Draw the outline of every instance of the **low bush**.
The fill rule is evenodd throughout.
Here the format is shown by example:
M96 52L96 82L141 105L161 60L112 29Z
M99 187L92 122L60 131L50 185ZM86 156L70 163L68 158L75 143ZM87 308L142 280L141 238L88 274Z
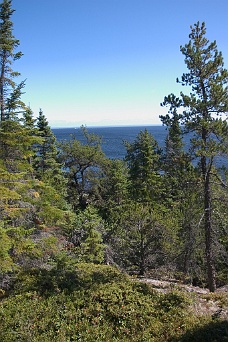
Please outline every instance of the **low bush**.
M55 268L46 273L35 271L31 274L20 274L20 286L16 283L14 292L8 297L3 298L0 303L0 320L1 324L0 335L0 340L4 342L24 341L41 342L55 341L59 342L78 341L88 342L101 341L109 342L115 341L150 342L173 341L187 333L190 328L203 325L200 319L193 316L188 309L189 303L186 295L175 291L165 294L156 292L147 284L136 282L110 266L87 264L68 265L57 272ZM71 281L68 285L69 277L65 277L68 271L71 275ZM51 282L51 286L46 285Z

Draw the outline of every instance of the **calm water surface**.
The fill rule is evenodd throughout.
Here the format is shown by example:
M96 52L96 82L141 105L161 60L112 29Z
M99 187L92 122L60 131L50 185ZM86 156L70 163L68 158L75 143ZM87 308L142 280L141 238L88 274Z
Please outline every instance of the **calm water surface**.
M126 150L124 146L123 141L133 142L138 134L146 129L150 132L158 143L159 147L162 148L165 146L165 141L167 133L166 127L162 126L130 126L128 127L87 127L88 132L96 134L102 138L102 149L106 156L111 159L123 159L126 154ZM71 128L53 128L52 130L56 137L58 141L62 141L69 140L73 134L80 142L84 143L85 139L82 132L80 128ZM228 166L228 159L223 157L218 157L214 160L219 167L223 165ZM190 137L188 136L184 136L184 141L186 146L186 150L188 150ZM192 162L195 164L198 162L196 160Z
M123 144L123 141L133 142L140 131L147 129L154 137L158 143L160 147L164 147L166 137L167 133L166 128L162 126L134 126L132 127L93 127L87 128L89 133L93 133L100 136L102 138L102 142L101 146L103 151L108 158L114 159L116 158L123 159L126 153L126 150ZM84 142L83 135L80 128L54 128L52 129L58 141L67 140L74 134L79 141Z

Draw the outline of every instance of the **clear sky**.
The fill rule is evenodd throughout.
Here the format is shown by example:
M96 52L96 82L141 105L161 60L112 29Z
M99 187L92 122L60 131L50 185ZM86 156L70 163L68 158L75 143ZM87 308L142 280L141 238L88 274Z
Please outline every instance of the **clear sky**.
M26 104L30 105L36 117L41 107L51 126L79 126L83 124L89 126L128 125L147 125L160 124L159 114L165 114L166 109L159 106L164 97L172 92L178 94L181 88L176 82L176 77L180 77L186 70L183 56L180 51L180 47L189 41L190 26L199 21L205 21L207 29L207 37L210 41L217 40L218 49L222 51L226 68L228 68L228 0L64 0L12 0L12 6L16 11L12 17L15 37L20 40L20 49L25 55L12 67L21 73L26 82L25 93L22 98Z

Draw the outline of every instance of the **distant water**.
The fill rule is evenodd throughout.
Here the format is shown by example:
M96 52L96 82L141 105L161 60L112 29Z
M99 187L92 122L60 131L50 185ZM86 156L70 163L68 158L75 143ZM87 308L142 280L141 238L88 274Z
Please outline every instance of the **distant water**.
M167 135L166 127L162 126L132 126L124 127L87 127L89 133L93 133L97 135L102 138L102 149L106 156L111 159L123 159L126 154L126 150L124 146L123 141L133 142L138 134L146 129L150 132L158 143L160 148L164 148L165 144L165 140ZM56 137L58 141L62 141L69 140L73 134L78 140L83 143L85 142L85 139L80 128L53 128L52 130ZM215 162L219 168L224 164L228 169L228 158L220 157L216 157ZM187 151L188 150L190 138L189 136L184 136L185 147ZM196 165L196 160L192 162Z
M150 132L158 143L159 147L164 147L165 141L167 134L166 128L163 126L131 126L127 127L87 127L88 132L96 134L102 138L102 149L106 156L111 159L123 159L126 154L126 150L123 144L123 141L133 142L138 134L146 129ZM80 128L53 128L52 130L56 137L58 141L69 140L71 135L75 135L78 140L85 143L85 139L83 139L83 135Z

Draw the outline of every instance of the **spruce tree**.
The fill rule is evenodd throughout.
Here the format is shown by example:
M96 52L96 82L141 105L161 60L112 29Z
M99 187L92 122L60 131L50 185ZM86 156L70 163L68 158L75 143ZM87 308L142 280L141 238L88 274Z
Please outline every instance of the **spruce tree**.
M19 76L19 72L14 72L11 67L12 63L17 59L21 57L21 53L15 53L14 50L19 46L19 41L15 39L12 33L13 25L10 19L14 11L11 8L11 1L5 0L0 4L0 64L1 68L0 77L0 177L0 250L0 273L16 268L24 263L26 258L32 251L35 244L30 241L29 237L37 222L42 223L53 224L60 223L64 224L64 219L67 207L62 195L63 189L64 178L61 172L61 167L54 159L57 150L54 141L54 137L51 133L50 128L44 129L45 133L39 137L31 109L26 107L21 98L24 81L17 85L14 80L15 76ZM41 181L37 179L33 167L33 163L35 152L34 148L47 142L48 131L49 137L53 143L45 156L44 165L45 175ZM52 144L48 141L48 146ZM59 185L60 191L57 190ZM55 188L51 185L54 184Z
M36 129L35 125L36 123L36 119L34 117L33 112L30 107L26 108L24 112L23 111L23 116L21 120L22 123L25 128L30 129L33 134L35 135L36 133Z
M57 154L56 139L50 127L46 118L41 109L40 109L38 118L37 119L37 132L38 136L42 138L42 142L36 146L36 157L34 163L34 167L36 171L37 175L37 176L40 180L44 174L48 169L52 167L53 163L53 161L55 161Z
M43 113L44 112L40 109L39 115L37 119L36 128L37 126L36 132L41 141L35 145L35 149L36 155L34 159L33 165L35 172L37 178L46 182L57 190L62 194L66 193L65 192L65 187L66 183L63 175L62 166L58 159L59 150L58 151L56 138L50 127L47 119Z
M5 0L0 4L0 67L1 69L0 80L0 169L1 185L0 218L3 222L3 227L14 226L18 226L23 223L26 228L29 224L31 214L25 215L25 212L30 213L34 210L22 197L29 187L32 170L29 160L33 154L32 147L32 143L34 143L34 137L29 128L25 128L19 119L19 114L27 108L21 100L22 90L24 82L18 84L14 81L15 77L21 74L12 70L12 66L13 62L22 56L22 52L14 52L19 45L19 41L13 35L13 25L11 18L14 11L11 7L11 1Z
M125 158L128 166L129 171L130 189L129 189L133 199L140 202L150 202L156 200L160 197L161 193L162 185L161 187L162 179L159 170L160 150L156 141L152 135L145 129L145 131L141 131L137 136L133 143L125 142L125 146L127 151Z
M19 40L14 37L13 32L13 24L11 20L11 17L14 11L11 7L12 0L4 0L0 5L0 66L1 70L0 75L0 120L3 121L11 117L16 115L21 109L24 105L20 99L24 85L24 80L18 84L14 81L15 77L19 76L20 73L13 70L11 66L14 61L20 59L23 53L19 52L15 52L19 45Z
M186 195L186 191L188 191L189 187L194 187L195 180L197 176L197 169L193 166L191 153L186 151L186 144L184 144L183 138L184 134L183 129L180 124L180 117L175 108L172 112L172 118L168 115L164 116L160 116L162 122L167 128L167 136L165 142L165 147L163 151L162 160L162 165L161 167L164 173L164 179L166 190L166 194L170 198L172 206L174 201L182 201ZM176 100L172 97L171 101Z

